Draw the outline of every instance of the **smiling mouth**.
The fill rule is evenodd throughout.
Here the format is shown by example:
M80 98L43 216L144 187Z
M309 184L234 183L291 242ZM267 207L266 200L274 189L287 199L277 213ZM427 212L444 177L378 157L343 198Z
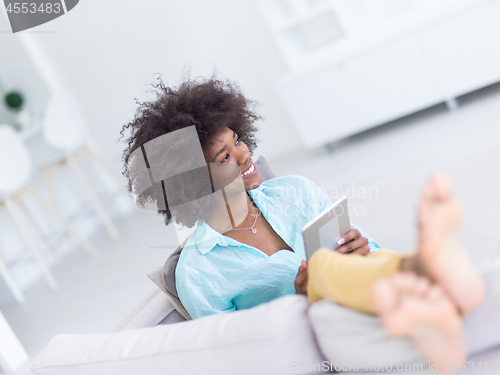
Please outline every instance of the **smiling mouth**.
M252 163L249 168L242 173L240 173L240 176L244 177L243 178L253 174L257 171L257 169L253 163Z

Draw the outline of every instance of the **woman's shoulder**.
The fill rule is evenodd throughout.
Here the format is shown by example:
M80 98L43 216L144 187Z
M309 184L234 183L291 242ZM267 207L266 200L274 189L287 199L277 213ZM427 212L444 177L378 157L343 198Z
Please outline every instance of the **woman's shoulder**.
M181 252L175 272L175 282L176 288L179 298L191 317L195 318L223 311L230 307L231 299L225 297L231 294L231 285L219 264L209 257L205 256L194 246L187 245Z
M206 257L202 255L196 245L195 241L191 242L188 242L181 251L179 257L178 264L178 268L183 268L187 266L190 268L197 268L202 267Z
M213 275L222 273L220 269L220 257L213 253L217 252L218 244L197 243L195 239L192 241L188 241L180 253L178 263L176 269L176 277L196 277L209 274ZM196 235L196 233L192 233L192 237Z

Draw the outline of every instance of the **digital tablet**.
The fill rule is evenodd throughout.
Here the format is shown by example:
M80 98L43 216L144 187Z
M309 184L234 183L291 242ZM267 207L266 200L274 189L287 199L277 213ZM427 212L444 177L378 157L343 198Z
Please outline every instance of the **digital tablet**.
M339 247L337 241L350 230L350 223L348 211L347 198L345 196L305 225L302 230L306 254L306 258L309 259L315 251L321 248L335 249Z

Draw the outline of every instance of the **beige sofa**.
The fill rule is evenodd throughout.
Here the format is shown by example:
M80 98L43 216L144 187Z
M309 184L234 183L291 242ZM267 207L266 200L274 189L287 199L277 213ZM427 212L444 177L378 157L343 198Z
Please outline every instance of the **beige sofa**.
M159 286L109 334L61 335L54 337L32 363L32 372L37 375L108 375L227 374L291 374L325 373L331 370L358 372L379 372L390 367L395 373L398 369L435 373L418 353L410 340L389 337L381 327L377 317L353 311L328 301L322 301L311 306L303 295L290 295L250 309L185 321L189 317L176 298L175 281L171 277L175 261L175 254L164 266L152 271L149 276ZM500 295L500 258L479 269L487 284L487 296L482 306L467 317L465 324L467 345L473 365L488 361L500 365Z
M303 295L291 295L249 309L187 321L172 307L165 293L158 289L153 292L125 319L110 334L60 335L54 337L32 363L32 372L37 375L129 375L146 374L150 375L183 374L296 374L325 373L330 369L364 373L391 366L394 372L400 366L431 373L425 360L421 358L409 340L392 338L386 335L376 317L356 312L327 301L322 301L311 306ZM500 320L497 315L500 302L500 279L497 275L500 268L500 259L480 270L488 284L487 297L484 304L466 319L466 339L472 362L477 366L479 362L500 365Z

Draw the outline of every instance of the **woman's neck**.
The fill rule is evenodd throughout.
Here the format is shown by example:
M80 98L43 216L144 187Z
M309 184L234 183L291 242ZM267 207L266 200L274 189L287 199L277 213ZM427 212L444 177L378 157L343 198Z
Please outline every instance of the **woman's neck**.
M223 208L207 222L209 224L220 233L222 234L233 229L250 228L255 220L258 209L254 202L251 199L247 193L238 196L234 196L226 200L225 211Z

